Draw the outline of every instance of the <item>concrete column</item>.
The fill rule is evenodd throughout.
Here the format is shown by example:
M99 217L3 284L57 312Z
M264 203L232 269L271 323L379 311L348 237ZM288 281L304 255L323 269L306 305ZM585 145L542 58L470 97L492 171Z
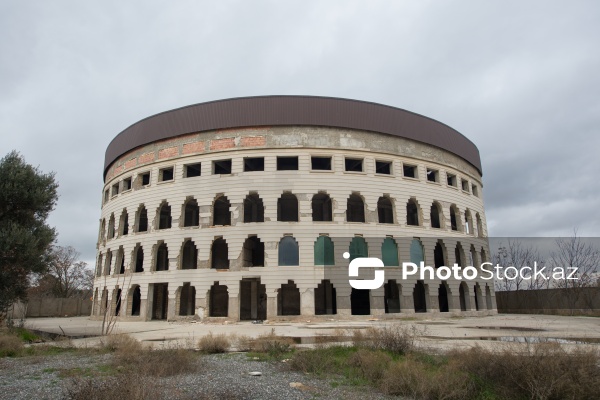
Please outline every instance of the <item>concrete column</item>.
M300 296L301 314L303 316L311 316L315 315L314 289L310 288L303 291L300 288L301 292ZM331 291L329 291L330 295L331 297Z
M278 310L277 297L276 295L274 296L268 296L267 299L267 311L266 316L268 320L272 319L278 315Z

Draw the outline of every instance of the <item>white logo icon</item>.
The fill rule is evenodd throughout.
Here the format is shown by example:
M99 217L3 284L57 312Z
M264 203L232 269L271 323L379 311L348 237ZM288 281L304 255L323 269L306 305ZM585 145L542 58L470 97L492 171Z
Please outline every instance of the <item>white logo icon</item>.
M349 265L349 277L359 277L359 268L373 268L384 267L384 264L382 260L378 258L360 257L352 260ZM384 283L384 270L377 270L373 272L375 276L373 280L356 280L350 279L349 282L352 287L356 289L379 289ZM350 258L350 253L346 252L342 255L346 259Z

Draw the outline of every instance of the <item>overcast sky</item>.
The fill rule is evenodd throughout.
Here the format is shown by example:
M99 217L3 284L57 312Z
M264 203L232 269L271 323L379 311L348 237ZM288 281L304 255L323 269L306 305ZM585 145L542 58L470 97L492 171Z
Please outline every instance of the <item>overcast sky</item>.
M41 1L18 1L0 1L0 114L1 156L14 149L45 172L54 171L60 184L60 201L49 222L59 230L58 244L75 246L89 264L93 264L100 212L104 152L110 140L129 125L155 113L195 103L231 97L279 94L323 95L373 101L420 113L448 124L472 140L480 150L483 165L484 193L489 233L496 236L542 236L569 235L576 226L581 236L600 236L600 1L581 1L281 1Z

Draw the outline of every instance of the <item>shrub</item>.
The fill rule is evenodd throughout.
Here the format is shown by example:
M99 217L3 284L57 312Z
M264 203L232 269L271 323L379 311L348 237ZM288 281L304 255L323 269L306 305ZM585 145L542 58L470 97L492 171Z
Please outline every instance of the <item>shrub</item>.
M134 353L136 354L142 350L142 346L140 342L130 336L126 334L112 334L101 340L101 345L103 349L111 352L130 353Z
M330 348L324 349L299 351L294 354L289 363L289 365L292 369L306 373L313 373L317 375L334 372L335 362L334 358L330 354Z
M230 347L230 341L228 337L223 334L215 335L211 332L199 339L198 346L201 352L208 354L224 353L227 352Z
M358 347L388 351L399 355L406 354L414 350L417 337L421 336L425 334L425 328L421 329L415 325L396 325L377 328L372 327L368 328L364 331L355 331L353 335L353 344Z
M144 400L150 398L156 398L160 387L155 379L137 374L123 374L115 377L103 378L76 378L71 380L65 387L65 398L75 400L97 400L126 398L129 400Z
M11 335L0 335L0 357L13 357L18 356L22 352L24 347L22 341L18 337Z
M389 364L392 360L390 356L380 351L372 351L364 349L360 349L348 358L348 363L359 371L362 377L372 382L374 382L382 378Z
M292 339L288 337L279 336L275 334L274 329L269 333L260 335L250 343L250 350L254 352L266 353L273 357L278 357L290 351L294 348L294 343Z

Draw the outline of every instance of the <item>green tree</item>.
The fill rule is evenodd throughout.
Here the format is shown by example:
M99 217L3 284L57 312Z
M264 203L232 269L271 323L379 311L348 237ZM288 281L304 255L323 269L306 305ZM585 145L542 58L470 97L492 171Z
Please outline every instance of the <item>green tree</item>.
M18 152L13 151L0 160L0 316L16 299L25 299L31 273L43 273L49 266L51 245L54 241L56 236L55 230L46 224L46 219L55 206L58 198L57 191L58 185L54 177L54 173L44 174L38 168L28 164Z

